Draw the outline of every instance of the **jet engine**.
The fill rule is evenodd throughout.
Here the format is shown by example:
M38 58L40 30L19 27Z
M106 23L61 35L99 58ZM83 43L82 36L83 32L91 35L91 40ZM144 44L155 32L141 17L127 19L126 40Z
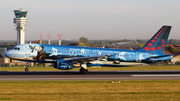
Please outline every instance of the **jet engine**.
M71 60L67 60L59 59L58 61L57 59L57 64L54 65L54 69L55 68L63 70L69 70L73 68L73 61Z

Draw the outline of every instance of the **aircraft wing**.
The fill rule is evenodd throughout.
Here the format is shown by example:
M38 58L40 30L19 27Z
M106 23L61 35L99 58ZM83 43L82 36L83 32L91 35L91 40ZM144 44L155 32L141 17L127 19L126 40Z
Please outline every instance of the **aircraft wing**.
M164 55L160 56L153 56L148 58L158 58L162 57L173 56L171 55Z
M63 59L66 60L71 60L75 62L82 63L86 63L92 61L103 59L108 58L106 57L110 57L106 55L99 55L101 56L96 56L82 57L68 58Z
M56 63L58 61L54 60L52 61L48 61L36 60L30 60L18 59L10 58L10 59L23 61L28 62L26 61L30 62L34 62L47 63Z
M88 63L88 62L97 60L104 59L110 56L106 55L99 55L101 56L96 56L82 57L69 58L65 58L61 60L72 60L73 62L80 63ZM56 63L57 61L58 60L51 61L45 60L47 61L37 60L28 60L30 62L34 62L47 63ZM20 61L27 61L27 60L23 60L23 59ZM15 60L16 60L16 59L15 58ZM18 60L19 60L19 59L18 58Z
M154 56L144 59L150 61L154 61L163 60L161 61L165 60L172 59L172 56L174 55L163 55L159 56Z
M154 58L158 58L171 56L175 57L176 56L180 54L167 54L167 55L155 56L150 57L147 59Z

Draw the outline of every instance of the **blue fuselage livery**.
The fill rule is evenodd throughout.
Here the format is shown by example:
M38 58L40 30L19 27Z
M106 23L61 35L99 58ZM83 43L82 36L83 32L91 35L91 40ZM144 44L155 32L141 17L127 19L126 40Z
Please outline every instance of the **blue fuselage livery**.
M67 58L75 58L84 57L103 56L109 56L107 59L107 60L112 61L116 60L128 62L138 62L142 61L146 62L150 62L154 60L156 60L156 57L155 59L151 59L149 60L150 57L159 56L165 56L169 54L161 54L159 53L142 51L134 50L117 49L99 48L84 47L70 46L49 45L41 44L22 44L14 47L14 49L9 50L6 54L7 57L10 57L14 59L21 60L25 60L32 61L36 62L36 60L43 60L39 57L38 59L36 57L38 53L38 51L34 50L34 51L29 47L34 47L38 48L39 46L43 46L44 48L45 54L44 54L46 58L45 60L49 60L50 61ZM166 60L167 59L159 58L162 60ZM172 59L167 57L166 57L168 59ZM171 57L170 55L169 57Z
M80 71L82 73L88 73L87 66L122 66L124 65L119 62L128 62L145 63L149 63L159 61L169 60L172 59L172 56L168 54L163 53L165 48L171 27L172 26L163 26L145 45L145 46L138 50L132 50L118 49L98 48L87 47L71 46L55 45L35 44L25 44L17 45L12 49L8 50L5 54L7 57L18 60L25 61L35 62L54 63L55 68L66 70L72 69L74 64L80 63L81 68Z

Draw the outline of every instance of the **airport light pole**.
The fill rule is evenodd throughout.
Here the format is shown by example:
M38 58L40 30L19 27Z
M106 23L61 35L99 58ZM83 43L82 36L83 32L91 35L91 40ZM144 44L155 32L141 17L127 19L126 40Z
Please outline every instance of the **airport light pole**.
M61 45L61 38L62 34L58 34L59 38L59 45Z
M42 36L44 35L39 35L40 37L40 44L42 44Z
M48 35L48 43L50 46L50 39L51 35Z
M26 15L28 11L26 10L22 10L21 8L18 10L14 10L14 13L16 18L14 18L14 25L16 26L17 34L17 45L20 44L25 44L25 27L28 22L28 18L26 18Z

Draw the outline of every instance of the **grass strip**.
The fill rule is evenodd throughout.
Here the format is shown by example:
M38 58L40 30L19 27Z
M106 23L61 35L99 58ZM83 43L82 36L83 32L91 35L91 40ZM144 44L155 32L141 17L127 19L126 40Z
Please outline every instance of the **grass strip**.
M123 67L100 67L102 68L96 67L88 67L88 70L91 71L134 71L143 70L141 71L146 70L180 70L180 66L176 65L178 66L174 65L159 65L155 66L139 66ZM29 67L29 71L64 71L62 70L56 69L52 67ZM26 67L0 67L0 71L24 71L24 68ZM69 71L79 71L80 67L76 68L74 68L71 70Z
M121 80L120 83L116 83L116 82L120 82L118 80L96 80L90 81L86 80L88 81L0 81L0 100L17 100L15 101L24 100L37 100L41 101L46 100L57 100L66 101L64 100L73 101L85 100L88 101L106 101L113 100L111 101L120 100L125 100L142 101L146 100L147 101L157 100L178 101L180 100L180 80ZM114 81L115 83L111 82Z

